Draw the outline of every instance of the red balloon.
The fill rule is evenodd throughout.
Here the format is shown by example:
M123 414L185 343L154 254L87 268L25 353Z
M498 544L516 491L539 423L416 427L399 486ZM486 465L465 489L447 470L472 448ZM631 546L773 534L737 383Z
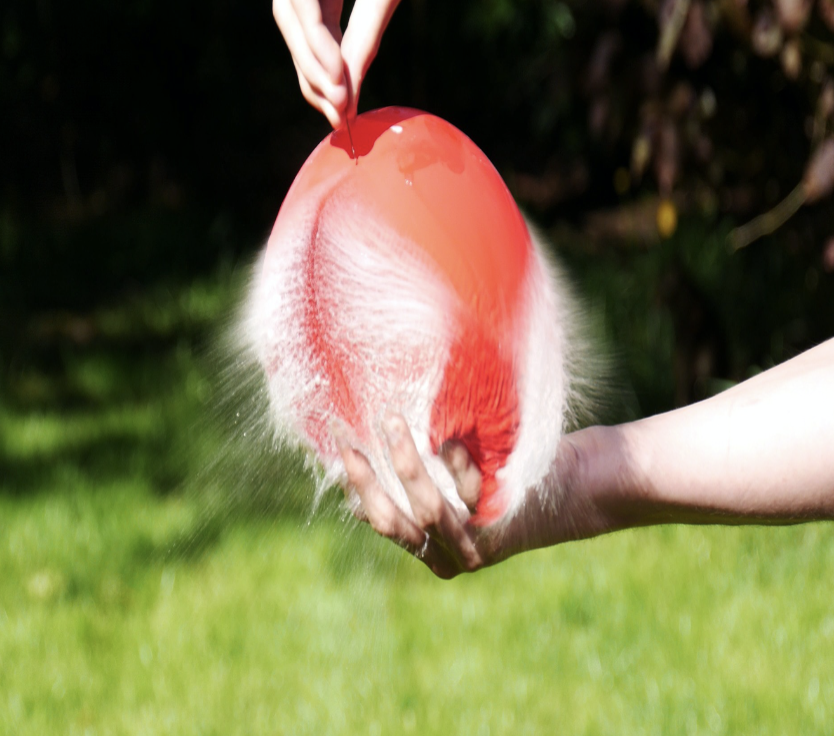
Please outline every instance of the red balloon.
M474 521L488 524L518 505L526 487L540 481L561 432L565 388L563 339L553 276L530 237L527 226L498 172L472 141L452 125L432 115L405 108L387 108L360 115L351 125L352 142L346 130L335 131L316 148L300 171L279 212L252 295L253 340L269 380L272 410L279 429L312 448L325 467L337 473L340 460L330 433L333 420L346 424L370 459L384 486L407 511L407 501L387 462L377 423L387 409L404 413L427 460L449 439L463 442L484 475ZM533 437L536 422L550 420L557 430L544 430L542 450L527 448L512 462L521 435ZM532 462L525 455L547 455L546 462Z

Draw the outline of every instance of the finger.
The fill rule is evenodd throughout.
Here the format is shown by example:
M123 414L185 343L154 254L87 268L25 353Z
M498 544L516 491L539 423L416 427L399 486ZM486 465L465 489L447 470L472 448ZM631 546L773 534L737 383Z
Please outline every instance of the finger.
M355 115L361 86L365 76L377 53L382 36L400 0L356 0L341 46L341 52L346 68L346 73L350 87L350 115Z
M296 65L299 84L302 94L309 104L324 115L335 130L341 127L343 119L341 113L324 97L311 88L307 80Z
M358 495L369 522L378 533L399 543L405 543L417 550L423 549L427 537L394 503L381 487L372 468L365 457L345 443L340 437L336 439L345 467L349 482Z
M439 491L425 469L405 420L399 414L386 417L383 425L388 439L392 464L407 494L417 525L428 532L429 536L438 541L464 570L474 570L483 565L480 554L456 512Z
M349 482L354 492L350 494L358 497L358 505L363 516L361 520L368 521L377 532L390 539L423 562L436 576L450 580L461 572L460 566L445 549L429 537L427 533L417 527L394 503L379 485L375 473L365 457L350 446L346 431L339 423L332 423L331 432L344 462ZM368 504L372 510L369 514L366 510ZM345 489L346 496L351 492Z
M339 43L324 22L322 7L317 0L290 0L302 31L309 47L318 62L328 75L331 82L335 85L341 85L344 81L343 64ZM329 20L332 24L333 16L332 9L329 9Z
M368 522L377 533L393 541L421 561L439 577L449 579L460 573L460 567L447 551L415 524L401 511L380 486L366 458L350 447L340 448L348 473L348 478L360 499L361 506Z
M367 522L368 518L362 506L361 500L355 489L349 483L342 483L341 485L347 508L358 521L363 522ZM348 430L342 421L337 418L330 420L329 427L331 435L341 455L343 447L350 447Z
M345 83L335 84L312 50L290 0L275 0L273 4L274 17L289 49L298 74L307 83L301 85L305 98L317 109L325 113L333 126L337 128L342 116L340 112L347 107L347 87ZM318 99L326 100L332 109L336 111L335 122L332 116L328 115L323 104L315 104Z
M354 517L356 519L361 522L368 522L368 518L362 506L361 501L357 493L352 488L345 484L342 488L347 508Z
M475 511L480 495L482 480L481 472L463 443L458 441L448 441L439 449L439 454L454 481L458 495L472 513Z

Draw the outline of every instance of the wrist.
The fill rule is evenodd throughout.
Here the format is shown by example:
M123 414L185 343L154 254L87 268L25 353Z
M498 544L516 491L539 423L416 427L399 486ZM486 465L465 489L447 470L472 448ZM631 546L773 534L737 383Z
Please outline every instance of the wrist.
M594 426L563 436L550 474L542 486L530 490L524 509L497 533L488 533L489 558L495 562L518 553L570 541L585 539L633 526L639 526L639 496L634 493L636 475L631 464L631 456L621 427Z
M592 426L568 435L563 439L565 457L570 456L571 460L563 464L563 478L561 484L569 506L577 507L573 513L582 513L589 517L591 527L589 536L647 524L648 511L652 505L635 444L636 440L629 424L613 426Z

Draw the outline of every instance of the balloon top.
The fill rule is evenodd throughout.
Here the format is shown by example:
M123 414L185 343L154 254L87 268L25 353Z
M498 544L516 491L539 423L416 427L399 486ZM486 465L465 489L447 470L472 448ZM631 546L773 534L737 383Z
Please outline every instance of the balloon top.
M438 117L412 109L391 107L360 114L351 125L356 160L351 157L351 142L345 128L333 132L314 151L300 171L281 210L307 198L311 189L323 186L337 196L346 198L367 221L381 223L423 251L450 283L464 303L484 317L503 320L513 312L531 250L528 231L515 202L497 171L476 145L458 129Z

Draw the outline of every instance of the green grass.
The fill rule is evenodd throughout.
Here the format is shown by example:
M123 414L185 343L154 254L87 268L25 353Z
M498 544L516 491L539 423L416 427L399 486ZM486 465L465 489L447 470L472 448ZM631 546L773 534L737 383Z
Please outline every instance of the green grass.
M0 734L33 734L492 734L834 734L834 637L834 527L822 524L783 529L661 528L629 532L520 556L492 569L447 583L435 579L416 561L331 512L311 519L291 504L251 502L200 467L220 446L205 425L203 410L215 400L205 364L196 357L200 334L229 308L230 281L225 277L189 289L160 293L92 315L99 334L90 344L19 348L4 377L0 436Z

